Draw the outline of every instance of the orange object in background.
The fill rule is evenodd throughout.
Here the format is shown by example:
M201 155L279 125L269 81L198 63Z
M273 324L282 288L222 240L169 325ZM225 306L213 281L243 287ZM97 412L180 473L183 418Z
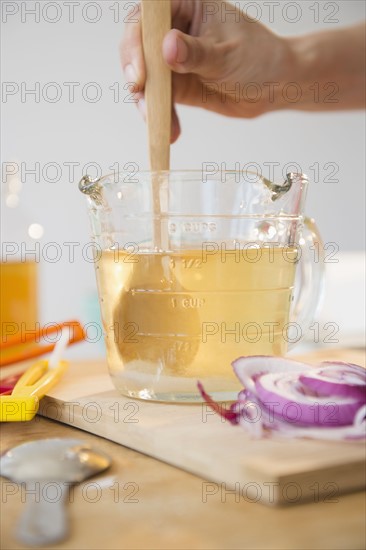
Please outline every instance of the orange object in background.
M37 280L38 266L35 261L9 261L0 263L0 337L6 330L6 324L10 323L17 326L19 331L22 322L26 330L33 330L38 320L38 295Z
M83 328L79 321L73 320L60 323L50 323L42 328L38 322L35 329L27 332L21 330L13 335L2 335L0 343L0 367L5 367L28 359L37 357L52 352L56 345L60 335L63 329L69 328L69 338L68 345L80 342L85 339L85 333Z

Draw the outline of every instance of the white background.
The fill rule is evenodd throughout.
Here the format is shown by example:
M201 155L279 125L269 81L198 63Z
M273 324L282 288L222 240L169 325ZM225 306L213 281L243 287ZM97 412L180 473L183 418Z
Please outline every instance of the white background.
M1 75L3 83L15 83L20 91L11 96L3 96L1 106L2 162L16 161L29 168L40 162L40 182L31 175L26 176L21 197L22 221L14 210L12 226L40 222L45 231L40 247L50 242L60 243L63 258L57 262L41 261L41 309L43 322L80 318L83 322L93 319L91 311L95 288L93 265L82 258L81 248L89 239L89 227L83 198L76 187L88 161L99 164L103 173L108 173L113 165L134 162L142 169L148 167L145 127L134 105L124 102L127 96L120 66L118 49L129 2L95 2L100 10L99 22L87 22L97 17L96 7L85 1L75 5L74 22L69 21L69 10L64 2L40 2L40 23L28 11L35 8L35 2L2 2ZM179 107L183 133L178 143L172 147L172 168L200 168L203 162L225 162L228 168L254 162L264 167L264 162L297 163L311 179L315 177L313 165L317 162L320 169L319 180L311 184L307 204L307 213L316 219L325 243L337 243L339 263L330 265L330 280L322 322L339 321L344 338L351 331L360 332L364 324L363 287L364 277L362 255L350 253L364 250L365 170L365 117L362 111L321 114L282 111L252 120L233 120L198 109ZM290 35L336 28L364 20L366 4L361 0L348 0L335 2L240 2L254 17L261 14L261 21L280 34ZM100 102L87 102L82 95L82 91L89 82L97 82L102 92ZM56 81L63 94L54 104L46 99L55 93L46 85ZM34 88L38 81L41 92L40 101L29 95L22 99L21 90ZM60 172L56 182L46 181L56 177L54 168L41 174L49 162L60 165ZM75 101L71 103L66 82L81 83L75 90ZM72 262L65 242L80 242ZM336 163L338 171L333 177L335 182L326 181L332 169L328 163ZM273 23L269 23L269 8L267 4L276 4ZM119 87L120 95L118 103L110 86ZM66 163L78 163L72 175ZM315 8L319 8L319 21L315 21ZM6 18L6 13L13 9L18 12ZM61 18L58 22L50 23L56 16ZM93 88L87 90L93 97Z

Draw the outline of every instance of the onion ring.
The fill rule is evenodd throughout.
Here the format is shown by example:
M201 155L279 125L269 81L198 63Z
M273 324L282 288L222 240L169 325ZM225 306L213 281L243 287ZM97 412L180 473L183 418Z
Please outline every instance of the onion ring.
M204 400L219 414L233 424L237 424L243 427L254 437L268 437L272 432L284 437L303 437L333 440L354 440L366 438L366 370L356 364L337 362L323 362L316 368L307 364L279 357L265 356L238 357L232 364L235 372L245 389L239 393L237 401L227 409L221 404L214 402L199 383L199 390Z
M356 365L333 363L328 362L321 365L320 367L300 376L300 381L302 384L316 392L320 396L331 396L354 397L366 403L366 370Z

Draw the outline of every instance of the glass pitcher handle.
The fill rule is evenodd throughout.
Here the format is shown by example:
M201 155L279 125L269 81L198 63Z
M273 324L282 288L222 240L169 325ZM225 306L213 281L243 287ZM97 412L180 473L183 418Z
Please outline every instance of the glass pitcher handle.
M301 234L299 245L301 248L301 256L297 267L297 271L295 281L295 296L293 305L290 316L291 321L290 325L294 328L294 338L289 339L288 350L292 349L298 342L306 336L314 319L317 315L322 305L323 297L325 273L324 264L324 247L317 227L314 220L310 218L305 218L303 230ZM299 336L295 336L295 330Z

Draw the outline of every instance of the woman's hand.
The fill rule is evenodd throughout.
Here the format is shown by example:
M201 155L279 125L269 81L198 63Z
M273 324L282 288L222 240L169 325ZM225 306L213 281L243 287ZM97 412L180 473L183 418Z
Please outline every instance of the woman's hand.
M173 72L173 101L177 103L201 107L227 116L249 118L274 110L283 109L321 110L359 108L364 106L364 57L363 48L364 26L330 31L292 38L278 36L231 4L220 0L172 0L172 30L165 36L162 47L163 57ZM146 74L143 52L140 11L130 18L139 22L127 22L121 46L121 61L127 81L135 83L139 108L144 115L145 109L143 96ZM172 143L179 137L179 122L174 108L172 128ZM323 101L333 91L333 101ZM322 87L328 91L321 96Z
M173 72L173 102L202 107L224 115L236 117L253 117L272 109L269 90L258 100L258 90L264 88L264 83L279 80L291 61L291 51L284 39L277 36L261 24L254 21L230 4L222 1L210 2L190 0L172 0L173 29L165 36L163 44L163 57ZM146 74L143 56L141 22L128 22L125 27L125 31L121 46L121 59L127 81L135 83L140 93L138 94L140 111L144 112L143 92ZM179 136L179 124L176 116L173 116L172 142ZM140 12L132 18L140 20Z

